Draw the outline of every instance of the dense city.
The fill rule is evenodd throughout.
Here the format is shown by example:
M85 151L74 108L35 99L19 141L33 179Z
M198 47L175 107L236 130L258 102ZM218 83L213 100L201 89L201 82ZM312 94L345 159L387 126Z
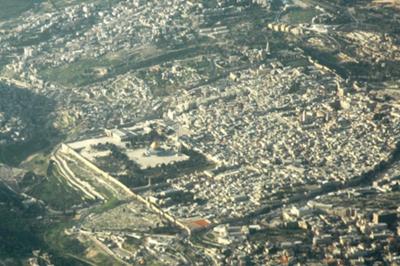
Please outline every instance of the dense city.
M0 11L0 214L8 219L0 222L0 265L339 265L400 265L400 14L400 2L396 0L321 1L309 0L156 0L24 1L13 3L6 0L10 13Z

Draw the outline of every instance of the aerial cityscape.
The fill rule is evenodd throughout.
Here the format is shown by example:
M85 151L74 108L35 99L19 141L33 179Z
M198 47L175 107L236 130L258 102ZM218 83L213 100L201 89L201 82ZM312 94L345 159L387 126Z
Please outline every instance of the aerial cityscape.
M14 0L0 0L0 265L58 266L93 265L204 265L400 265L400 0Z

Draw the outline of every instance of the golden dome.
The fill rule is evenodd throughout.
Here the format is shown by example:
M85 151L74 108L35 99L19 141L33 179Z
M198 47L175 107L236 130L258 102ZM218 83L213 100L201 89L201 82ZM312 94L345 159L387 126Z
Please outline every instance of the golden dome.
M160 145L158 141L155 141L151 143L150 147L152 150L156 150L159 149Z

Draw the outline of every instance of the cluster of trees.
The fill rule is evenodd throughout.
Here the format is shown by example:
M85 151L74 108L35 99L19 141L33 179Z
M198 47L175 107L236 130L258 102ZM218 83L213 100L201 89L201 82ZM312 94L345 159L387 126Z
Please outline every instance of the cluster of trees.
M129 187L137 187L146 186L148 183L148 178L142 175L133 174L129 174L127 175L122 175L118 176L119 181L123 183L125 185Z

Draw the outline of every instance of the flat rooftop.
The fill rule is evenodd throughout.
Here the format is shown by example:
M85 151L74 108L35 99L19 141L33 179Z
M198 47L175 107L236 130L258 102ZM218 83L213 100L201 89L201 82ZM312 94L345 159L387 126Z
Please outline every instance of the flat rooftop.
M166 164L166 165L177 162L185 161L189 159L189 156L171 151L163 151L155 153L147 153L148 149L146 148L140 148L142 149L131 150L127 150L126 153L129 159L134 161L139 165L141 169L153 168L158 166L160 164Z

